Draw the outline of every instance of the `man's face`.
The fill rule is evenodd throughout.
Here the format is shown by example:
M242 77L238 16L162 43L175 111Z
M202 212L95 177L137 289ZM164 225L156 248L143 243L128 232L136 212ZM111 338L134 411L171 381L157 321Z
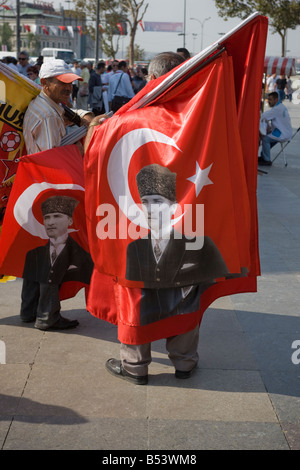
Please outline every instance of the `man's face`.
M115 72L118 70L118 62L113 62L112 65L112 71Z
M268 99L268 103L270 107L274 107L278 101L278 98L272 97L274 96L269 96Z
M178 204L160 195L148 195L141 198L142 208L147 220L150 230L155 233L157 237L169 232L172 226L171 221L172 217L175 213Z
M61 236L67 233L68 227L72 225L73 219L67 215L61 213L56 212L52 213L44 215L44 224L48 237L51 238L56 239Z
M19 62L22 67L26 66L28 64L29 58L27 56L20 54L19 57Z
M52 78L48 80L46 79L42 79L42 82L43 88L45 92L52 100L58 104L62 102L65 103L69 101L70 95L72 91L72 82L70 83L65 83L60 81L55 77Z

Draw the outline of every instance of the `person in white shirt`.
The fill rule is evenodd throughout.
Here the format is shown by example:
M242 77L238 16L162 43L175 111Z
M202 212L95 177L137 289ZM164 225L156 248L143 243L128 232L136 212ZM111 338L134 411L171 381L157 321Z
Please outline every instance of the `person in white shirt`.
M109 80L111 76L115 75L116 72L117 74L119 63L119 61L118 60L114 60L111 64L111 68L107 73L109 77Z
M120 107L128 101L135 96L131 82L128 73L127 74L128 69L127 65L125 61L120 61L118 65L118 70L115 74L111 75L109 79L108 98L109 105L111 110L115 112L117 109L114 105L113 100L116 96L123 98L124 103L120 105Z
M270 152L271 148L279 142L283 142L291 139L293 131L289 114L287 109L280 100L277 92L273 92L268 95L268 101L270 108L261 115L260 125L261 154L258 160L258 164L268 166L272 165Z
M275 73L268 77L267 81L267 85L268 93L270 93L274 91L275 89L277 79L279 78L276 73Z

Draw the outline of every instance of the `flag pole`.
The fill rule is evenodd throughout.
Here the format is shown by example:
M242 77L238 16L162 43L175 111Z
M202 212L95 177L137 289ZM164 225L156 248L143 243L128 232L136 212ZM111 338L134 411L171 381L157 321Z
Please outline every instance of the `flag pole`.
M16 47L17 57L19 57L20 51L20 0L16 0Z
M96 35L95 42L95 66L97 65L99 58L99 38L100 34L99 31L100 13L100 0L97 0L96 20L96 26L95 31Z

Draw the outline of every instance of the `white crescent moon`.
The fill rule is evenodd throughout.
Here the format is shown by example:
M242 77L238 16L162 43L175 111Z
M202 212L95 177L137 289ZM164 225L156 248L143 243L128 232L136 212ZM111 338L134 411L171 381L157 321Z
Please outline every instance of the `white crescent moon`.
M140 128L129 132L120 139L113 148L109 157L107 172L108 181L110 188L115 200L122 211L131 222L138 217L139 223L141 227L148 229L148 224L145 216L142 210L137 205L132 197L128 183L128 174L130 162L133 155L141 146L150 142L154 142L163 143L172 146L181 151L178 147L173 139L158 131L148 128ZM175 225L183 216L183 214L177 218L172 220L172 225Z
M15 204L13 212L16 220L19 225L25 230L34 236L38 236L42 239L48 239L44 225L38 222L38 221L34 216L32 210L33 202L40 193L48 189L54 189L61 190L65 189L80 190L84 191L84 188L82 186L75 184L53 184L46 182L40 183L35 183L26 188L24 192L20 195ZM69 232L74 231L74 229L70 229Z

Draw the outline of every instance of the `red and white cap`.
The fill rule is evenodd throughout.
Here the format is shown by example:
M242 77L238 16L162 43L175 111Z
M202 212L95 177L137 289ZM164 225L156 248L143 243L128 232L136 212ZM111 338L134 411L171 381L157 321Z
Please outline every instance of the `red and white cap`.
M50 61L43 63L40 69L39 75L40 79L45 78L49 78L56 77L60 81L66 83L70 83L76 80L84 80L80 76L74 73L73 72L65 61L61 59L54 59Z

